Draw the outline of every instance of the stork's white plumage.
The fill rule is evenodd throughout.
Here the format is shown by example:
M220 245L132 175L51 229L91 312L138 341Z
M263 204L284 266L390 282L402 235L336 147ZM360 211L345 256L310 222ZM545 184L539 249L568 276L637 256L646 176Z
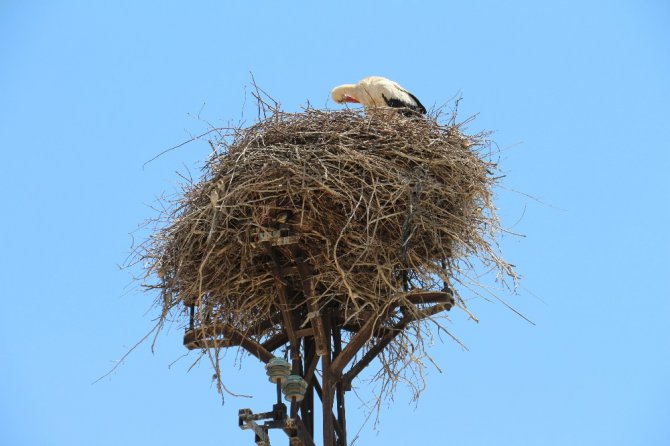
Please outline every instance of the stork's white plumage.
M417 113L425 114L426 110L419 100L412 94L395 82L383 77L373 76L361 80L356 84L347 84L336 87L332 90L331 95L334 101L338 103L360 103L366 108L386 107L399 108L401 113L411 115Z

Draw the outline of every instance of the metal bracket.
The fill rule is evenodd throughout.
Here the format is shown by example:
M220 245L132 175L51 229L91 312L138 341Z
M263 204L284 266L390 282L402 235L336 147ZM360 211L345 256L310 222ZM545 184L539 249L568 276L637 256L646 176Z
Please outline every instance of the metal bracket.
M267 413L253 414L252 410L248 409L240 409L238 413L238 424L240 428L244 430L249 429L255 433L255 441L258 446L270 446L270 442L268 432L269 427L265 425L262 426L255 422L259 420L272 417L273 413Z
M279 229L277 230L269 231L265 231L258 234L256 242L252 243L252 246L257 247L263 243L269 242L271 246L281 246L295 244L299 242L301 236L295 235L290 235L290 230L286 229Z

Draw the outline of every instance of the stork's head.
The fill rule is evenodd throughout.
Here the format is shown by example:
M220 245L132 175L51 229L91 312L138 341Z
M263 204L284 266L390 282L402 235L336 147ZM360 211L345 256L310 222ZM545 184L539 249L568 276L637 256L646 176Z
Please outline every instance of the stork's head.
M360 103L360 101L357 97L357 86L353 84L347 84L336 87L332 90L331 95L333 100L337 103Z

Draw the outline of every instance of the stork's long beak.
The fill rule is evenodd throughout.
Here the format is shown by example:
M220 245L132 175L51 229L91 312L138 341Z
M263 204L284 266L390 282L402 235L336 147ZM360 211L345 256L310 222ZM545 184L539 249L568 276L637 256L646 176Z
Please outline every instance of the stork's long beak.
M359 101L353 97L348 95L345 95L343 101L343 102L354 103L360 103L360 101Z

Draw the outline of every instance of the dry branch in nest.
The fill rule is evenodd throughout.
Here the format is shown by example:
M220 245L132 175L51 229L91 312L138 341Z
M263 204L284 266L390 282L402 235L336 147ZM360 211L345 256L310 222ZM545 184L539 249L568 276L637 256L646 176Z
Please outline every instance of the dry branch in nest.
M488 156L485 135L466 136L453 121L443 125L438 117L408 118L394 112L365 114L350 110L334 111L309 109L297 114L273 109L271 115L250 127L232 131L212 143L218 149L206 164L201 181L187 185L161 220L162 226L145 244L140 256L157 281L147 287L161 291L157 303L162 309L160 325L171 315L187 325L186 308L193 307L197 327L224 336L205 339L201 345L207 347L218 373L220 351L231 344L243 345L243 341L276 348L286 344L280 301L294 308L305 308L295 330L304 329L312 319L329 311L336 315L332 322L343 329L344 344L370 318L384 319L370 335L361 355L389 330L401 331L380 353L381 366L377 375L386 390L405 379L418 391L424 382L415 378L428 358L424 348L431 324L441 327L438 315L420 314L422 306L410 298L419 292L450 291L461 309L468 311L460 295L466 285L470 290L479 273L472 264L515 280L514 270L497 253L495 242L499 225L492 200L496 166ZM282 266L276 257L285 251L299 256L310 269L312 293L308 307L301 292L287 297L278 294L277 275ZM301 277L287 266L280 279L286 282L301 281ZM269 248L271 238L281 237L288 245Z

